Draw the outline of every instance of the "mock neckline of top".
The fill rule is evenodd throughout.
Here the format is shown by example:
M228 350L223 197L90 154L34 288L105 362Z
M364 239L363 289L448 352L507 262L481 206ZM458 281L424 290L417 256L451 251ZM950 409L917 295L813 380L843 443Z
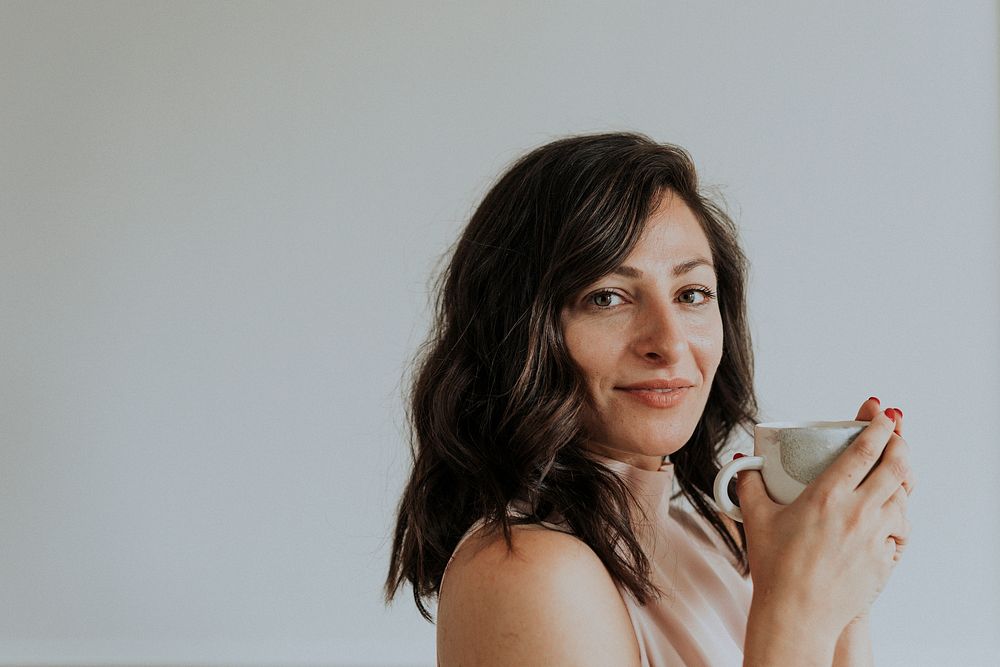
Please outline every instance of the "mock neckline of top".
M586 454L606 467L619 474L629 486L633 493L648 498L660 499L665 493L670 492L674 475L674 464L665 461L658 470L646 470L625 462L592 452Z

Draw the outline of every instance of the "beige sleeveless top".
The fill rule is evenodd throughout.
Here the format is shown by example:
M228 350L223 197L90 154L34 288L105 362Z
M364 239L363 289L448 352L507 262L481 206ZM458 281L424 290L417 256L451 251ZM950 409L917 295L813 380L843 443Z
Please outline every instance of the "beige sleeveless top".
M653 581L665 594L641 606L626 588L618 587L630 617L639 644L642 667L708 666L717 667L742 665L746 625L752 594L751 581L739 574L735 560L711 525L700 515L670 502L673 488L673 464L666 463L657 471L644 470L623 462L594 454L593 458L621 476L645 508L651 520L649 526L639 526L637 536L650 562ZM540 523L550 529L571 532L556 520ZM481 524L481 520L474 523L464 535L456 548ZM509 510L517 512L516 505Z

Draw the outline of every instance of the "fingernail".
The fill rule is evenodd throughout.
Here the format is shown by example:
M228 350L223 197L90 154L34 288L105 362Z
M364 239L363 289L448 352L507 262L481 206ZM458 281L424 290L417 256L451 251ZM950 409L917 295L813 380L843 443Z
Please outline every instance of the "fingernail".
M733 457L733 460L744 457L746 455L742 453L735 453Z
M902 412L895 408L888 408L883 412L888 418L895 422L898 418L902 416Z
M869 400L875 400L877 404L878 402L880 405L880 401L878 397L872 396L867 399Z

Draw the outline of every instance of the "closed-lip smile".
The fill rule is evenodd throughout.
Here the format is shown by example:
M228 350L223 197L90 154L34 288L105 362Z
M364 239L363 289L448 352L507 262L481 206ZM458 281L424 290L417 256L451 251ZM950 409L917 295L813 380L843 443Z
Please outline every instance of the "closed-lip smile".
M671 379L658 379L643 381L628 385L616 387L616 389L622 391L629 399L649 408L658 409L669 409L685 404L690 390L694 389L695 383L683 378L675 378Z
M673 379L657 379L638 382L630 385L616 387L619 389L629 391L666 391L693 387L694 383L689 380L681 378Z

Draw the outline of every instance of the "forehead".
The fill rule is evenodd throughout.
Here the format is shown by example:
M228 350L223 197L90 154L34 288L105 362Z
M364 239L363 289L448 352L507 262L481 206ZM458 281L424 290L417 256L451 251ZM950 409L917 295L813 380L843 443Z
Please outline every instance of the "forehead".
M697 218L682 198L672 193L667 193L657 208L647 220L642 235L626 261L627 264L642 263L673 262L699 256L711 259L711 251L708 239Z

